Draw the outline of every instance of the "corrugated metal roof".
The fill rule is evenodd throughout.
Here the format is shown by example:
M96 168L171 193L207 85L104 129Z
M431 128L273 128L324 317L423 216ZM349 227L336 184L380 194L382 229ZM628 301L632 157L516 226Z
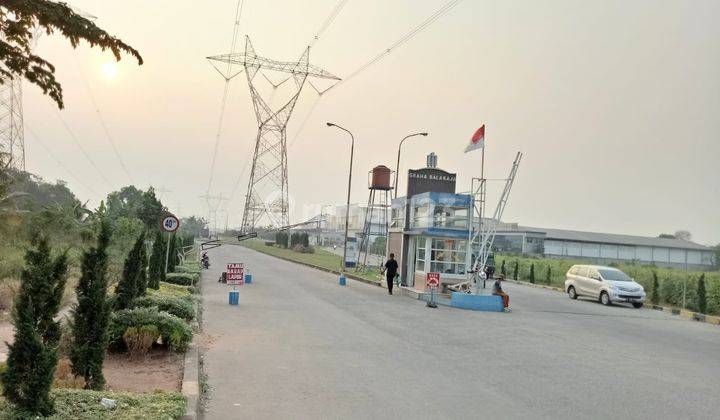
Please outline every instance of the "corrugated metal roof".
M518 230L540 231L546 233L546 239L554 239L572 241L628 245L649 246L710 251L714 249L692 242L678 239L673 239L616 234L588 232L569 230L541 228L519 226Z

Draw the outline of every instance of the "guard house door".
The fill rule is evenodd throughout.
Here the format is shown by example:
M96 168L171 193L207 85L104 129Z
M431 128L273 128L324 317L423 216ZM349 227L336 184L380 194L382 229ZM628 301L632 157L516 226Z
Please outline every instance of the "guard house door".
M405 276L405 285L408 287L414 287L415 271L415 257L416 237L412 236L408 236L407 245L407 262L406 266L407 268L407 273L403 273Z

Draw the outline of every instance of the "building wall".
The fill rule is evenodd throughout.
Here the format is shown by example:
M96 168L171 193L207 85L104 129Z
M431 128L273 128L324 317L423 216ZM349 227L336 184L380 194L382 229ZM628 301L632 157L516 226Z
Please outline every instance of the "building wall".
M546 239L544 244L545 256L559 258L580 258L600 263L621 262L638 262L666 267L683 268L697 269L706 270L714 267L714 256L712 251L689 250L663 247L632 246L624 245L556 240L552 239Z

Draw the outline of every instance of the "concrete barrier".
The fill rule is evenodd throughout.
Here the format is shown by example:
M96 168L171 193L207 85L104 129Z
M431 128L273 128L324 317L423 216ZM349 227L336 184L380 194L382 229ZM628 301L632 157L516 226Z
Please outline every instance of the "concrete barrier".
M464 293L454 292L451 295L450 306L465 309L480 311L486 311L503 312L503 302L501 296L489 295L477 295Z

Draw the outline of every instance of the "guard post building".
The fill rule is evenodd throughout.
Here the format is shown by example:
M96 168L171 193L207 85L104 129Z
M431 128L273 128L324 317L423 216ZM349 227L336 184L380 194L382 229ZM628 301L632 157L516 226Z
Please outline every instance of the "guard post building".
M456 194L456 174L437 168L437 157L434 153L427 156L427 167L408 171L406 196L393 199L391 206L391 217L388 244L388 251L395 254L403 285L424 291L427 272L439 272L441 284L454 284L467 280L467 269L473 256L467 253L469 229L468 223L472 207L472 197L467 194Z

